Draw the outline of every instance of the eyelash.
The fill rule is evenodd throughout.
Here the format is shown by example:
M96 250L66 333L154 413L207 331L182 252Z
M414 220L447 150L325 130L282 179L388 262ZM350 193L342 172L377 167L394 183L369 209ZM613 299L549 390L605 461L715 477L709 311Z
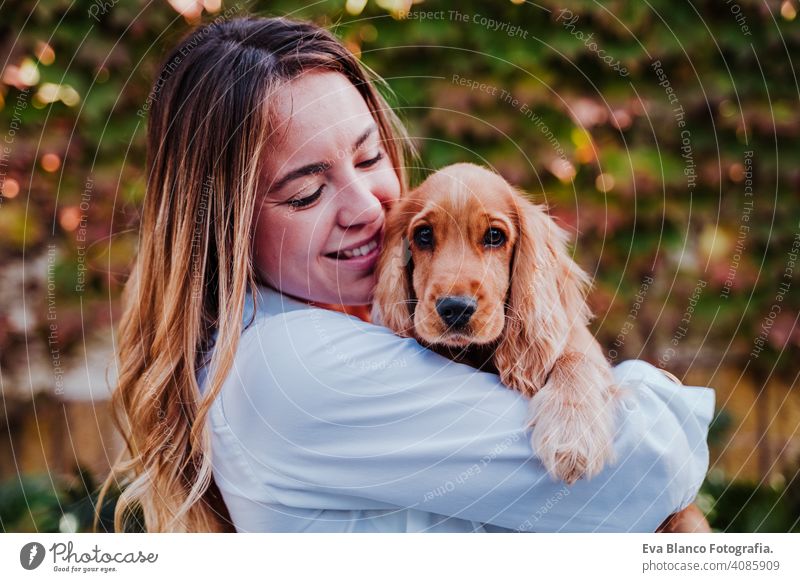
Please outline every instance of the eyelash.
M286 203L292 208L302 208L308 206L316 201L321 195L325 185L321 185L314 193L307 197L299 199L292 199ZM369 168L376 164L383 159L384 155L383 152L378 152L378 154L374 157L357 164L356 167L361 168Z
M298 199L293 199L288 201L288 205L293 208L301 208L309 205L316 201L320 196L324 188L324 185L321 185L315 192L309 196L304 198Z
M378 151L380 152L374 157L357 164L357 167L362 168L366 167L370 167L374 165L378 162L383 159L383 152Z

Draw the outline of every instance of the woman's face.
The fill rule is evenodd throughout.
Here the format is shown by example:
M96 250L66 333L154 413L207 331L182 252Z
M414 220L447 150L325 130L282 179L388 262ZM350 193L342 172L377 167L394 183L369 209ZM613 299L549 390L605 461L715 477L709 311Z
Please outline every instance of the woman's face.
M273 102L278 121L263 163L264 191L256 209L254 248L255 267L262 281L289 295L322 303L356 305L368 303L375 284L374 273L382 242L385 207L400 196L400 183L387 153L382 146L377 125L360 93L343 75L333 72L309 72L291 81L276 92Z

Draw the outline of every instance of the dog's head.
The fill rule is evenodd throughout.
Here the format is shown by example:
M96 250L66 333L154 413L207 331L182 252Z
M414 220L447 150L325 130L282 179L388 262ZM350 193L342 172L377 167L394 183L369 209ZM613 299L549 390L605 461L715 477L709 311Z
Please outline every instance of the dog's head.
M508 365L532 351L545 367L561 352L571 324L586 325L589 315L584 299L588 278L567 253L567 233L557 225L541 207L534 204L496 173L472 164L455 164L436 172L396 204L388 215L384 251L378 265L375 303L384 324L399 334L417 338L429 344L461 347L470 344L487 344L499 340L495 360L508 359Z

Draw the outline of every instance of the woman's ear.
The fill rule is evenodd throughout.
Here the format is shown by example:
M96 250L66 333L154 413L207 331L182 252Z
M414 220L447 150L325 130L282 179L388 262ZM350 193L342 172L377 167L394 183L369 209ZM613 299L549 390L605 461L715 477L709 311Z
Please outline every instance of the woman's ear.
M406 337L413 337L413 327L412 312L415 299L411 283L413 264L409 243L405 235L408 223L411 215L402 201L392 208L388 214L382 252L376 268L376 283L373 302L373 321L389 328L399 335Z
M516 192L516 223L518 235L512 259L510 289L507 301L506 325L499 345L495 353L495 364L504 383L531 396L544 384L550 371L567 344L573 326L587 326L591 315L585 300L590 283L588 276L573 260L568 251L568 233L556 224L543 207L531 203L522 192Z

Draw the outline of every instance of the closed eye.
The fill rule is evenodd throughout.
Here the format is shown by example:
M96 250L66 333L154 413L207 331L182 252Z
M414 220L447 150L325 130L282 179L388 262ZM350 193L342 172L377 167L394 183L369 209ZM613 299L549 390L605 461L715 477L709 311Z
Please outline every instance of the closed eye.
M303 198L289 200L287 203L291 208L300 208L308 206L316 201L321 195L324 188L324 183L311 195Z
M384 157L383 152L378 152L378 154L374 157L356 164L356 167L361 168L367 168L373 166L379 162Z

